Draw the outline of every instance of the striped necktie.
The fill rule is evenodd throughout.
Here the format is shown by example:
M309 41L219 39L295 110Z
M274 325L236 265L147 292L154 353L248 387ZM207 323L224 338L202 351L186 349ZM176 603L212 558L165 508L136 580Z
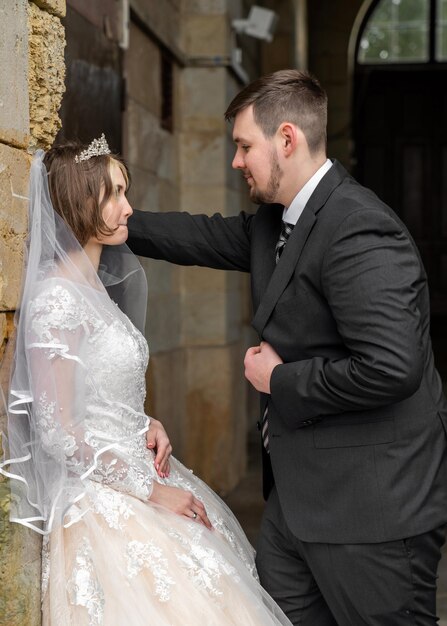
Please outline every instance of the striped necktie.
M282 221L282 226L279 238L275 248L276 258L276 263L278 263L280 257L284 249L288 239L293 230L294 226L286 222Z
M283 251L294 226L286 222L282 221L282 226L279 238L275 248L276 263L278 263L280 257ZM269 446L268 423L268 403L263 415L261 425L261 433L263 444L268 454L269 452Z

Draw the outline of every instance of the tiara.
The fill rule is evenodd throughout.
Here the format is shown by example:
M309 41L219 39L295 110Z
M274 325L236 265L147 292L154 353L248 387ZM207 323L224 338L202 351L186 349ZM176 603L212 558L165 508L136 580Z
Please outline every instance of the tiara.
M102 133L101 137L92 141L89 146L78 155L76 155L74 160L77 163L88 160L93 157L96 156L106 155L111 153L106 139L104 133Z

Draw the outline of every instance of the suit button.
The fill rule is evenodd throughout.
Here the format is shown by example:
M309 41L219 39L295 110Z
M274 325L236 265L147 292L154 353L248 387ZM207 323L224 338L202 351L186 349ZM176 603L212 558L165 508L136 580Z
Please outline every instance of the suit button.
M259 432L261 429L261 423L262 422L258 421L256 422L256 426Z

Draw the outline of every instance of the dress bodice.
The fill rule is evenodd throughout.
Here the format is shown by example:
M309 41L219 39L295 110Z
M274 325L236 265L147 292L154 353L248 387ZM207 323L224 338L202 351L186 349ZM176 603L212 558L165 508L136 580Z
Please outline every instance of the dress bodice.
M92 288L80 285L74 293L71 283L60 278L47 280L48 286L30 303L32 326L39 340L57 341L66 331L86 335L78 341L80 351L85 338L85 348L82 355L85 365L96 385L97 391L112 400L127 404L137 411L143 411L146 390L145 383L145 373L148 363L148 346L145 338L115 304L110 311L110 301L106 292L96 294L94 307L91 300L82 296L83 291L91 292Z

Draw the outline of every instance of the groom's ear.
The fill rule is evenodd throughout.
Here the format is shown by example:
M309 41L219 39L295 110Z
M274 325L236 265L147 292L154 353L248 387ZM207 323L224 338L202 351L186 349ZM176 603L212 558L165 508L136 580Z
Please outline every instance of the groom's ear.
M288 157L292 155L303 140L305 141L304 134L294 123L284 122L279 127L277 133L281 150L284 156Z

